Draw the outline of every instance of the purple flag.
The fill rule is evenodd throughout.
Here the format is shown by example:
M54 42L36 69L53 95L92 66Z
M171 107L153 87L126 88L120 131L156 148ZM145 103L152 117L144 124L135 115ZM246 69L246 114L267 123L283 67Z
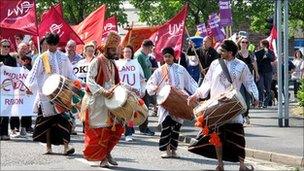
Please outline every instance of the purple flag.
M211 30L213 36L217 42L219 42L225 39L225 34L222 30L222 26L220 24L220 20L219 16L215 13L214 13L210 15L209 14L208 24Z
M200 35L198 36L204 37L208 35L208 33L205 23L200 23L202 24L197 25L197 33Z
M230 0L221 0L219 1L220 15L220 25L223 26L223 27L232 25L232 18L231 7Z

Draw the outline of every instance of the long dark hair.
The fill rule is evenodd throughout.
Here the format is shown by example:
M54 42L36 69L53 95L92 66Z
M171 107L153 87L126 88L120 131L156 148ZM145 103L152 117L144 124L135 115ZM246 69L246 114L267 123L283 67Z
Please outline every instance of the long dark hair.
M296 50L294 54L295 59L296 58L296 54L299 53L300 55L301 60L303 57L303 55L301 51L300 50Z
M131 59L135 58L134 57L134 50L132 45L126 45L124 48L124 49L127 48L131 49L131 54L132 52ZM123 56L123 55L122 54L122 56Z

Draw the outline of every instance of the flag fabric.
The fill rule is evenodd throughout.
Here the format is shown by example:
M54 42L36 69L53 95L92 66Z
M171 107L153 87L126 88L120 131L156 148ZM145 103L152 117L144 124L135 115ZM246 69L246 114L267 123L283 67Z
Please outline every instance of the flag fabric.
M149 39L152 35L154 33L158 30L158 26L153 26L155 27L144 27L130 28L127 33L123 39L121 43L121 47L125 47L126 45L130 45L133 47L134 51L136 51L140 48L142 43L145 39Z
M26 34L31 35L38 35L38 30L36 18L36 9L35 0L1 0L0 3L0 24L1 32L3 32L10 29Z
M220 24L223 28L224 27L232 25L232 16L230 0L219 0L220 17Z
M199 36L204 37L208 35L208 31L205 23L202 23L196 26L197 28L196 36Z
M118 32L117 24L117 20L115 16L113 16L111 17L106 20L105 19L103 30L101 41L103 43L105 43L105 41L108 35L111 31Z
M273 26L270 34L269 37L268 37L265 39L269 41L269 50L270 48L273 52L274 50L275 55L277 56L276 42L278 35L276 27Z
M56 9L54 7L50 7L52 8L44 15L44 18L39 26L39 36L42 37L48 32L50 32L57 33L59 36L60 37L59 46L65 46L67 42L71 39L75 41L77 45L78 44L83 44L83 42L80 38L69 25L69 24L66 23L60 14L58 14Z
M218 42L219 42L225 39L225 33L224 33L222 28L220 24L220 20L219 16L215 13L214 13L210 15L209 14L208 24L211 30L212 34L212 35L217 43Z
M106 9L106 5L103 5L93 12L85 19L82 22L77 25L72 27L79 36L83 41L85 43L93 41L95 41L97 42L97 46L100 46L102 37L103 29L100 29L104 27L104 22Z
M162 49L169 46L173 48L175 52L175 59L179 59L181 52L183 43L183 39L185 28L185 23L188 12L188 5L185 5L177 15L172 18L163 25L159 27L159 29L149 38L154 42L155 46L155 51L154 49L156 60L159 61L163 61L162 53Z
M52 6L56 11L59 15L60 16L63 18L63 14L62 5L63 4L60 3L56 4ZM49 10L45 10L47 11L44 11L41 17L41 21L44 19L45 15L46 14L47 14Z

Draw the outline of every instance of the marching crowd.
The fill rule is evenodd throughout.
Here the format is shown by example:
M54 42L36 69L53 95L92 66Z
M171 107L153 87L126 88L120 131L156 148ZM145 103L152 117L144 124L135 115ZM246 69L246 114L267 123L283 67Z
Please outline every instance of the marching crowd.
M72 40L68 41L65 47L58 47L59 35L49 32L40 42L39 53L33 41L23 41L23 35L15 35L16 52L12 52L13 42L6 39L1 40L0 61L2 65L14 67L24 67L30 70L25 82L26 94L32 94L32 89L37 89L33 112L38 115L32 128L32 116L13 117L1 116L0 129L1 140L10 140L10 135L16 135L18 131L20 135L33 134L33 141L43 142L47 144L46 154L52 154L52 145L64 145L63 155L72 155L76 150L69 145L71 135L76 134L76 119L80 119L83 124L84 142L83 157L91 161L100 161L100 166L118 165L117 161L112 157L111 152L124 133L125 141L132 141L135 125L131 121L126 122L114 115L107 105L107 101L115 95L115 89L119 84L134 94L139 103L143 98L143 103L157 114L161 132L159 142L159 150L164 152L161 158L179 158L177 151L179 133L184 119L173 115L168 109L157 103L161 91L167 84L188 96L187 101L188 105L213 98L233 87L241 92L247 106L245 111L214 130L219 135L220 141L210 146L209 140L214 134L208 134L200 141L208 145L202 148L198 148L193 152L219 160L216 170L224 170L224 161L240 162L240 170L251 170L244 164L245 154L245 141L243 124L250 124L249 109L253 106L263 108L274 105L273 99L277 97L277 59L274 53L270 48L268 40L261 40L257 50L249 49L250 41L248 36L240 36L236 42L229 40L225 40L215 48L212 37L206 36L201 44L196 44L190 41L188 48L183 51L180 58L176 60L176 53L172 47L163 47L162 53L163 61L158 63L153 56L154 43L147 39L143 41L139 50L136 53L131 45L120 47L121 37L116 33L111 31L104 44L100 46L93 42L85 44L81 53L76 50L76 42ZM62 109L62 106L51 102L48 96L43 92L44 82L53 74L57 74L72 81L76 85L79 79L81 90L85 93L76 113ZM303 55L300 50L296 50L293 58L289 65L289 72L294 85L294 94L299 89L300 81L304 76L304 66ZM137 128L143 135L154 136L155 132L149 128L149 117L145 115ZM135 120L138 114L132 111L131 118ZM172 104L176 105L187 105L185 104ZM206 133L205 129L201 131Z

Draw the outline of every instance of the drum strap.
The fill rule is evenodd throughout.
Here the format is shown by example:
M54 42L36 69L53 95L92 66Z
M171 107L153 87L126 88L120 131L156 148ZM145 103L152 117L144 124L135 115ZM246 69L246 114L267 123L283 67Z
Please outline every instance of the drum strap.
M45 72L47 73L45 74L51 74L51 72L52 74L51 69L49 61L49 58L47 54L47 52L45 52L44 54L43 52L41 59L42 57L42 60Z
M226 64L225 64L223 59L219 59L219 62L224 73L224 74L228 80L231 84L233 83L230 75Z
M171 85L171 81L169 77L169 72L168 65L166 64L162 66L161 69L162 80L168 82L169 82L170 86Z

